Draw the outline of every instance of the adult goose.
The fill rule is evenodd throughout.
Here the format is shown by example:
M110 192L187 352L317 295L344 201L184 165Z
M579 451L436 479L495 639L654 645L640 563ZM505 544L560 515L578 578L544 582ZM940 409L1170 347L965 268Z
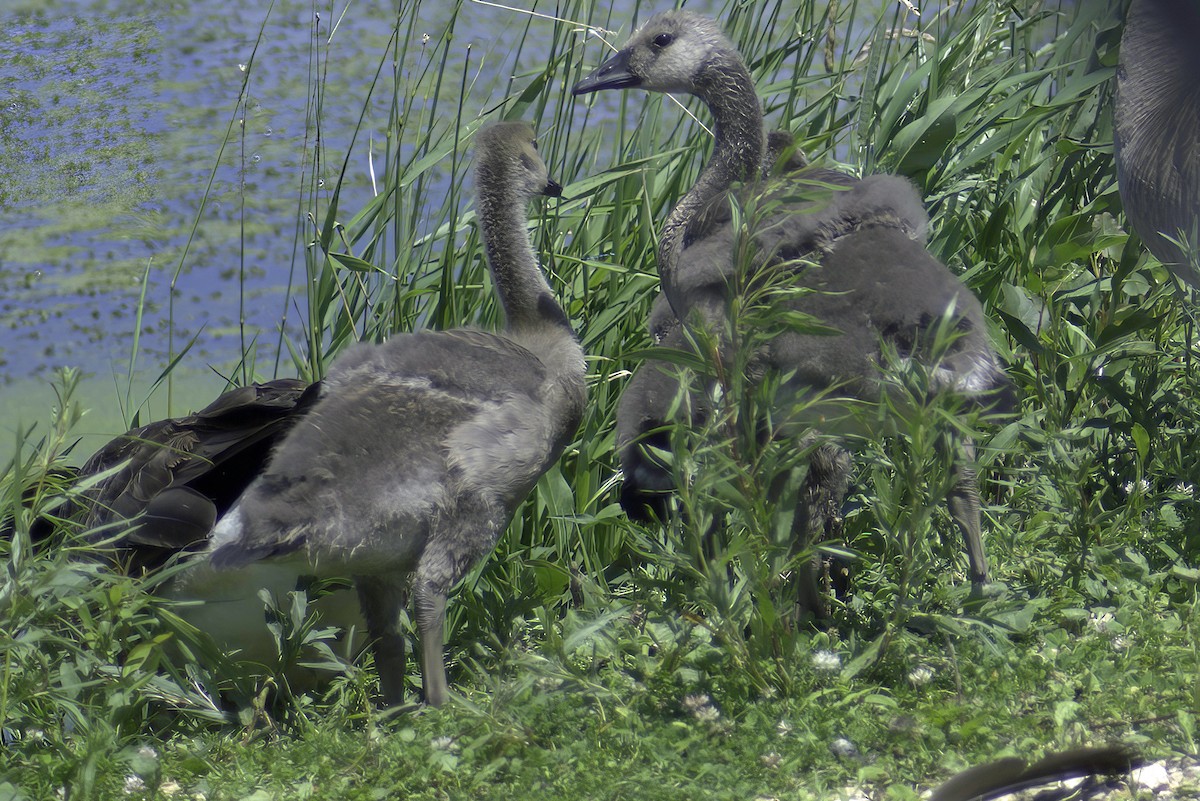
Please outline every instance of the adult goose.
M79 480L113 471L85 491L79 504L85 508L82 523L98 537L120 533L116 546L134 573L159 567L178 552L205 546L216 520L223 516L265 465L272 448L317 398L321 386L294 379L281 379L230 389L197 413L148 423L113 440L92 455L78 471ZM122 533L116 527L131 522Z
M402 701L405 649L399 620L411 584L421 642L424 696L429 705L440 705L447 699L443 636L448 592L471 567L491 551L518 506L540 477L558 458L576 430L586 400L582 348L537 263L527 231L526 204L535 194L559 194L537 150L531 126L511 121L481 130L476 141L477 212L492 278L507 320L502 333L461 329L398 335L381 345L360 344L349 350L332 366L319 399L277 447L267 468L214 529L210 559L215 571L243 568L263 560L294 564L317 574L353 575L374 648L385 703Z
M829 336L790 332L775 337L760 356L765 367L791 374L790 390L833 390L848 398L876 399L880 396L879 367L886 347L906 358L920 359L944 317L951 314L957 339L931 371L937 390L952 390L987 404L1010 388L988 340L982 306L954 275L925 249L924 240L928 218L913 186L900 177L881 175L858 179L833 171L808 168L763 185L754 186L762 170L765 141L762 110L743 58L713 20L687 11L672 11L652 16L622 49L573 87L576 95L614 88L691 93L705 102L715 120L715 148L693 187L680 199L661 229L657 261L663 291L679 319L721 331L738 265L727 197L736 183L752 184L745 192L767 193L774 208L754 233L758 253L772 264L818 262L820 266L796 271L794 284L811 290L788 304L837 331ZM968 458L958 461L950 506L967 546L971 581L978 586L988 581L988 566L982 545L977 482L970 464L970 443L964 443ZM826 479L844 484L842 476Z
M1152 254L1184 281L1200 288L1200 271L1193 252L1190 258L1176 242L1187 241L1193 248L1200 248L1200 50L1200 6L1193 0L1134 0L1129 8L1121 43L1115 109L1115 155L1119 190L1126 217Z

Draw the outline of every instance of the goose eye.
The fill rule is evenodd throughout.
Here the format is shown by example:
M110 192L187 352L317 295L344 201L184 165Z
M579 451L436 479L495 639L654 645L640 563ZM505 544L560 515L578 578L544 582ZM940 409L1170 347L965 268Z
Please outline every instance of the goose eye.
M672 44L676 37L669 33L659 33L653 40L653 44L657 47L662 48Z

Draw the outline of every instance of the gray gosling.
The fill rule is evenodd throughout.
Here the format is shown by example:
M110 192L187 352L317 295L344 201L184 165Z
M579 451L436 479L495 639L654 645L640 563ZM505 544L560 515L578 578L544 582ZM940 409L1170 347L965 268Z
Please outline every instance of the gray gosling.
M651 455L655 450L669 452L671 448L669 432L665 427L670 419L680 419L699 424L710 412L706 397L683 384L679 369L666 362L649 359L635 367L619 399L616 416L616 442L624 479L621 485L620 504L630 518L638 521L665 520L669 510L669 494L675 487L669 466ZM648 331L655 346L690 352L691 345L679 320L664 293L660 292L654 299L647 323ZM807 167L806 157L795 149L791 133L773 130L768 136L767 151L763 166L764 178L769 178L774 171L791 172Z
M385 703L402 701L405 652L399 621L411 585L421 643L424 697L430 705L441 705L447 698L443 634L448 593L467 571L492 550L515 510L572 439L585 405L584 365L580 344L538 265L527 231L526 205L535 194L560 194L538 152L530 125L510 121L481 130L476 141L477 214L495 287L507 321L502 333L463 329L397 335L381 345L359 344L348 350L332 367L318 402L277 448L266 470L214 530L210 564L218 570L239 568L261 560L296 561L315 574L353 575L374 649Z
M789 303L790 308L809 314L838 333L829 337L791 332L776 337L761 356L764 368L792 374L788 389L835 393L839 397L873 400L880 397L879 371L885 342L902 357L918 359L945 315L952 314L957 339L932 372L938 390L952 390L989 405L1011 389L987 338L985 317L978 301L924 246L928 218L913 185L898 176L876 175L859 180L830 170L809 169L766 185L779 207L755 230L755 242L764 262L755 269L802 259L819 262L819 267L797 271L794 285L818 290ZM657 251L661 288L679 319L721 331L736 270L728 197L735 183L755 184L763 169L765 141L762 111L751 76L740 54L714 21L688 11L657 13L635 32L623 48L573 87L574 95L609 89L691 93L705 101L715 121L714 152L691 189L681 198L662 227ZM970 464L973 452L969 441L956 465L956 484L948 503L967 546L971 581L978 587L988 582L988 567L982 544L977 480ZM806 492L835 497L839 506L849 461L826 458L832 474L811 479L828 485L824 492L811 484ZM803 547L824 524L809 518L798 536ZM812 189L819 185L833 185L816 200Z

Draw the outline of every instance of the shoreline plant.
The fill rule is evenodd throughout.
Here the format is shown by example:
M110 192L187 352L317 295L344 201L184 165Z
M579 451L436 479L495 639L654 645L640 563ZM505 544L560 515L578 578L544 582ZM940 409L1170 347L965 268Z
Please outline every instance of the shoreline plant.
M238 381L292 374L315 380L346 345L420 327L496 324L474 213L460 202L471 137L486 116L529 119L567 200L541 211L535 248L588 356L589 405L575 441L520 509L491 557L464 578L447 615L447 661L456 698L446 709L394 716L374 710L371 659L349 662L305 613L308 595L271 600L286 658L327 660L341 671L323 692L295 692L215 654L150 589L155 579L122 576L85 557L94 536L55 516L56 503L80 490L57 472L69 461L80 412L72 373L62 374L56 415L27 433L0 479L0 733L0 798L356 798L692 798L699 787L718 797L825 798L860 787L905 799L968 764L1118 739L1157 755L1196 752L1200 537L1200 389L1194 300L1124 227L1112 162L1111 98L1123 2L968 3L925 8L848 0L714 4L725 28L752 65L771 127L788 126L812 161L857 172L896 171L915 181L932 215L930 247L982 299L1022 405L1012 418L986 422L934 403L889 438L862 442L840 542L825 546L854 564L830 626L795 627L784 602L791 558L776 540L786 524L762 499L771 477L797 468L802 455L741 425L769 407L770 383L749 392L731 380L715 436L687 440L682 518L660 528L632 524L619 512L612 421L628 369L654 352L644 324L657 288L654 260L657 226L700 169L709 135L671 100L606 98L602 109L569 97L569 87L605 54L579 26L627 31L657 8L638 3L626 18L591 0L565 0L514 47L514 76L485 109L462 104L475 55L452 37L456 17L482 6L456 0L436 48L421 48L420 2L403 7L368 94L387 98L386 144L348 142L340 159L325 141L297 200L297 243L306 253L281 330L303 309L302 336L252 337L222 374ZM971 606L956 531L936 500L946 489L935 431L946 424L977 430L986 544L1000 592ZM360 210L341 207L338 182L370 149L378 194ZM321 69L312 69L313 126L321 119ZM54 537L35 543L38 518L50 521ZM767 325L750 306L748 330Z

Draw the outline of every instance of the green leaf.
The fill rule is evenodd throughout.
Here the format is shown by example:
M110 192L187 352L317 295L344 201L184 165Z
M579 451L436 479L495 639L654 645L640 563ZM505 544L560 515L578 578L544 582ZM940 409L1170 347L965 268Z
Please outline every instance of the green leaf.
M1139 423L1136 422L1132 424L1131 433L1140 460L1143 464L1147 462L1149 453L1150 443L1150 438L1145 428Z

